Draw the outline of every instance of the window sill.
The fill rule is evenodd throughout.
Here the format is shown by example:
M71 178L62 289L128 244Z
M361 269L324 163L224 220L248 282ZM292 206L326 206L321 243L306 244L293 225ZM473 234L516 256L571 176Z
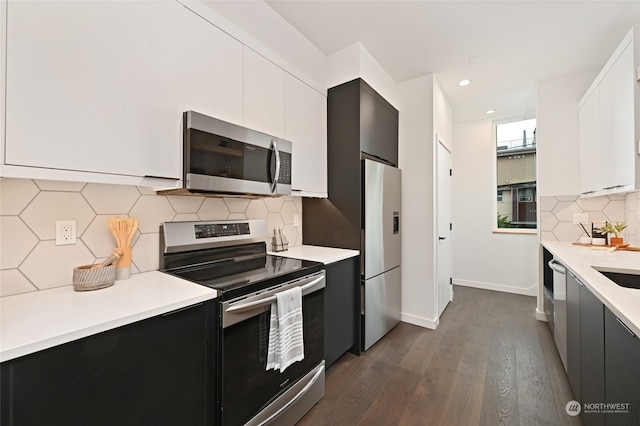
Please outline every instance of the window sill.
M538 231L537 229L529 229L507 228L495 228L493 231L494 234L518 234L533 235L537 235Z

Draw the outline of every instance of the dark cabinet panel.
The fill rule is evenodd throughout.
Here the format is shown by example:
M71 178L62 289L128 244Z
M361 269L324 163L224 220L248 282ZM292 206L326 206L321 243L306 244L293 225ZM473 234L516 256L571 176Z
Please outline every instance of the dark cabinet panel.
M572 390L577 401L582 401L581 390L580 335L580 284L576 277L569 272L567 276L566 300L567 306L567 372Z
M325 309L325 364L327 368L349 350L359 349L357 334L359 326L356 322L359 317L359 311L357 305L358 298L356 297L359 290L358 267L358 257L348 259L327 265L326 270Z
M583 406L583 418L586 426L599 425L605 425L605 415L599 412L591 413L587 412L588 405L593 403L597 404L605 402L604 335L604 305L584 286L580 286L580 334L581 356L581 402Z
M359 78L328 89L327 102L327 156L328 178L328 199L303 198L303 243L307 244L359 250L362 236L362 152L397 166L398 162L398 140L399 112L363 80Z
M605 364L606 378L605 393L608 404L628 404L628 406L620 406L618 410L627 412L606 413L606 425L618 425L623 426L640 424L640 339L631 332L609 309L605 308L604 318L605 326Z
M365 83L361 83L360 93L360 143L361 151L375 157L383 160L395 166L398 164L398 111L376 92Z
M203 425L210 424L212 419L213 383L213 309L206 303L145 320L5 362L0 366L2 377L2 425L109 425L176 424Z

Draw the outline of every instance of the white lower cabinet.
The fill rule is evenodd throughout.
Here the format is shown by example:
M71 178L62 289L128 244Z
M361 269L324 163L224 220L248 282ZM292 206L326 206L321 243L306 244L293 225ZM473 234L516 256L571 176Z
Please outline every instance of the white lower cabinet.
M181 93L180 81L181 71L181 5L174 2L46 2L12 1L8 4L6 123L5 163L9 165L138 176L180 177Z
M327 115L327 98L318 92L294 77L287 75L285 81L285 138L293 142L292 189L294 195L301 195L317 197L327 197L327 153L326 149L327 133L326 119Z

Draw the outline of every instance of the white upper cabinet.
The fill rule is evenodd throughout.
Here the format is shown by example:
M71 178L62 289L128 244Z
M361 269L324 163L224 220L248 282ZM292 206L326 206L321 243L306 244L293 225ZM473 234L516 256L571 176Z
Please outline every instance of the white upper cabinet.
M633 43L629 43L611 70L613 83L613 110L612 139L615 144L613 155L614 172L613 179L613 184L627 186L635 184L635 160L637 153L635 149L634 136L634 94L633 87L639 85L634 80Z
M600 151L599 103L599 87L595 87L584 99L579 111L579 127L578 131L579 143L580 189L583 194L589 193L594 188L599 187L604 179L601 175L602 167L599 163Z
M181 98L182 46L181 5L175 2L34 2L13 1L8 4L6 123L5 163L10 165L134 176L148 175L180 179Z
M180 186L182 177L182 112L191 110L293 141L293 185L297 195L326 196L326 97L215 25L216 16L200 3L184 6L176 1L67 1L53 2L12 0L0 3L0 33L0 76L5 90L0 93L0 155L0 176L10 177L144 185L164 188Z
M318 197L327 197L327 128L326 124L327 112L327 98L323 95L294 77L286 74L285 83L285 138L293 142L292 189L295 195L302 195Z
M278 137L284 137L285 133L284 125L285 103L285 71L251 49L245 46L244 55L244 126Z
M192 110L227 121L241 125L243 121L243 45L195 13L185 8L183 15L183 34L184 40L183 59L184 110Z
M632 191L640 189L640 171L636 141L640 135L636 135L636 127L640 127L640 117L636 117L636 98L640 101L640 89L635 79L635 70L639 65L640 53L635 53L634 49L640 51L638 40L634 40L634 32L638 32L637 26L630 31L600 73L579 104L579 144L580 154L581 188L583 196L593 196Z

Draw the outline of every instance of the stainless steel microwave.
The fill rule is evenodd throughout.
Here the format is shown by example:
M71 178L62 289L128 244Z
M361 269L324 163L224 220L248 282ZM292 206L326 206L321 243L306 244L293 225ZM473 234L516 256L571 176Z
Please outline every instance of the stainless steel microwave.
M186 111L184 115L184 177L184 187L193 192L211 192L236 194L276 196L291 194L292 142L192 111Z

